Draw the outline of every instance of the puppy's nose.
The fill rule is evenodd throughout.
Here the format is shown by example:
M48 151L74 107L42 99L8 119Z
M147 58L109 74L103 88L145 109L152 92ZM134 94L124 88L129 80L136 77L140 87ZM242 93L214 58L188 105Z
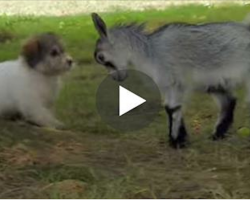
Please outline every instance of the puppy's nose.
M73 64L73 60L69 58L67 60L68 65L71 66Z

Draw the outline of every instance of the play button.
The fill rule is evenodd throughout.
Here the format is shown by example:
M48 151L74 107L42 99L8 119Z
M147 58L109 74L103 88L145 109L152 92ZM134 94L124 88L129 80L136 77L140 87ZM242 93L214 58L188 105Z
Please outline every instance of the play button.
M121 86L119 86L119 116L121 116L128 112L137 107L145 102L146 102L146 100L135 94L125 88Z
M96 98L96 104L98 112L102 119L105 123L113 128L123 132L134 131L145 127L154 121L157 116L159 115L159 111L163 109L161 103L161 98L159 90L157 86L151 78L145 74L141 72L133 70L127 70L128 77L122 82L118 82L114 80L111 75L108 75L101 83L98 88Z

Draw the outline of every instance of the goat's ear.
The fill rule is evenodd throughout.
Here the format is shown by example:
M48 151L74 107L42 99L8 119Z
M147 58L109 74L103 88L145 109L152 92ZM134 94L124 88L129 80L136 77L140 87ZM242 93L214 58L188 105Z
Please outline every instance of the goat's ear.
M96 29L98 32L101 38L107 38L107 30L106 25L105 23L97 13L93 13L91 14L92 18L92 19Z

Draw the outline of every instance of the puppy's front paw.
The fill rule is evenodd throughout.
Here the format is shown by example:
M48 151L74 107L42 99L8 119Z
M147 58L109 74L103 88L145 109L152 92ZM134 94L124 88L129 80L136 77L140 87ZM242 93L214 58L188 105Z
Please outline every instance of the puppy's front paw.
M64 128L64 124L58 120L54 119L52 120L38 120L40 121L36 120L37 121L32 120L28 120L28 122L34 125L41 127L52 129L62 129Z
M55 119L56 120L51 121L45 125L44 126L44 127L56 129L64 129L65 125L61 122L60 121Z

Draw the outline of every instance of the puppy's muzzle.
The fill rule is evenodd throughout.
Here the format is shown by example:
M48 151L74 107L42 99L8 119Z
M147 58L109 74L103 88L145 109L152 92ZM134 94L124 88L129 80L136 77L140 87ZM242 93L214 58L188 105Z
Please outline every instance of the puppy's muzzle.
M67 56L66 61L67 64L69 68L73 67L74 63L74 62L71 56Z
M72 66L73 64L73 60L70 58L68 58L67 61L66 61L69 66Z

